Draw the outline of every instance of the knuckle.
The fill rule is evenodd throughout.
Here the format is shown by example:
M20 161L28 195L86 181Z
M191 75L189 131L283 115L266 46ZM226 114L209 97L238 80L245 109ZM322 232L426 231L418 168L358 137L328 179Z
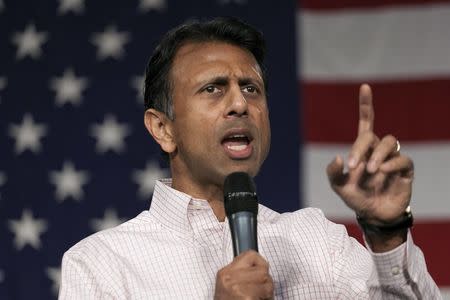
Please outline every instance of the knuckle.
M254 258L256 257L258 253L255 250L251 249L249 250L248 250L242 253L242 256L247 259Z
M256 250L251 249L246 252L249 256L254 257L259 256L258 252L254 251Z
M269 267L269 263L264 259L263 258L262 265L263 267L266 272L268 273Z
M244 298L247 297L242 285L238 283L234 283L230 285L228 290L230 291L230 295L232 295L236 297L240 296L240 299L251 299L249 298Z
M272 284L273 282L272 277L267 273L266 272L263 276L263 282L265 283Z
M363 137L365 141L370 142L371 142L377 139L377 138L374 132L372 131L365 131L367 132L363 133Z
M271 298L273 296L274 290L274 284L272 279L269 275L270 278L269 279L265 284L266 290L266 298Z
M227 281L228 276L228 272L226 268L222 268L224 269L220 269L217 273L216 278L219 282L224 283Z
M408 169L411 169L409 170L413 171L415 166L414 167L414 163L413 161L410 157L406 156L404 156L405 163Z
M383 139L384 140L387 142L392 143L393 143L393 144L397 142L397 138L391 134L386 135Z

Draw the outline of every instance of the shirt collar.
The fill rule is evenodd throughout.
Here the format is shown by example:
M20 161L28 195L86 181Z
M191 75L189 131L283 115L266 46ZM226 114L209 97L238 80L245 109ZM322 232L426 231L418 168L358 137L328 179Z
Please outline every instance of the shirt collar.
M188 207L192 197L171 187L172 179L162 179L156 181L151 204L150 211L150 215L155 221L172 230L178 233L185 235L189 233L189 227L190 227L187 214Z
M156 181L150 210L150 214L157 222L170 229L181 234L186 235L190 233L190 224L188 218L188 209L210 209L209 203L206 200L194 198L187 194L171 188L172 180L169 178ZM280 214L268 208L263 205L259 204L258 213L258 223L272 223Z

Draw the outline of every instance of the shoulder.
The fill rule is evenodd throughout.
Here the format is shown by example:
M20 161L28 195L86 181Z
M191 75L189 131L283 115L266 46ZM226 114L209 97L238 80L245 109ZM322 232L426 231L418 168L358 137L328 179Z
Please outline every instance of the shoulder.
M292 212L280 214L277 219L277 223L282 224L284 228L294 236L303 239L308 238L321 241L333 244L337 241L342 242L350 238L345 226L329 220L321 209L309 207Z
M66 251L64 255L65 259L69 257L74 258L78 257L86 260L89 257L94 257L97 262L103 258L108 259L110 255L119 254L134 243L138 243L140 238L153 231L157 231L159 225L153 222L148 211L144 211L134 218L115 227L97 232L83 239Z
M343 228L344 232L346 233L344 226L336 224L327 219L324 214L323 211L317 208L305 208L292 212L278 213L264 206L260 206L258 217L258 223L261 217L262 226L261 231L263 227L270 232L281 232L287 235L294 241L298 239L304 240L305 238L315 240L320 240L324 242L328 239L329 230L334 227Z
M310 207L300 209L293 212L289 212L281 213L275 211L259 203L259 208L258 217L270 223L287 222L295 222L312 221L314 220L320 222L330 222L326 218L322 210L318 208L314 208Z
M320 228L324 228L333 223L326 218L322 210L318 208L313 208L309 207L307 208L303 208L293 212L286 213L280 214L280 221L303 226L309 227Z
M126 298L123 294L125 290L123 286L117 284L123 281L123 274L127 269L129 265L129 258L137 252L134 247L141 242L143 236L147 233L155 230L155 224L150 220L148 211L140 214L136 217L116 227L98 232L87 237L82 240L65 252L62 261L60 299L89 299L104 298L105 294L115 298Z

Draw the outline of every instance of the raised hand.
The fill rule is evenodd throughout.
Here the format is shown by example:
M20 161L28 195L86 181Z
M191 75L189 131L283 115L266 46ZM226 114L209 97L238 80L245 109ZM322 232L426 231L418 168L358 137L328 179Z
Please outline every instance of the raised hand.
M388 135L380 139L374 134L374 112L372 100L372 93L369 85L364 84L360 86L359 101L359 114L358 135L351 148L348 159L348 171L344 171L344 161L339 155L327 166L327 174L332 188L357 215L363 218L369 223L376 225L390 224L395 222L402 216L410 202L414 170L412 160L399 152L400 144L394 136Z

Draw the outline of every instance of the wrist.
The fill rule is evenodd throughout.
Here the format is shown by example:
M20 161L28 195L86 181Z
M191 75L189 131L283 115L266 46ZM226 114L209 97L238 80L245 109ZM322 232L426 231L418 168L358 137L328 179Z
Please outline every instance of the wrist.
M373 252L384 252L389 251L397 247L406 241L408 229L413 226L413 218L410 206L408 206L403 214L395 222L374 224L357 215L357 220L360 226L363 231L367 241Z
M363 218L358 215L356 216L358 223L362 229L366 234L373 235L388 236L396 233L397 232L404 231L413 226L413 217L410 206L408 206L403 213L396 221L387 223L382 223L376 224L369 222L364 218Z

